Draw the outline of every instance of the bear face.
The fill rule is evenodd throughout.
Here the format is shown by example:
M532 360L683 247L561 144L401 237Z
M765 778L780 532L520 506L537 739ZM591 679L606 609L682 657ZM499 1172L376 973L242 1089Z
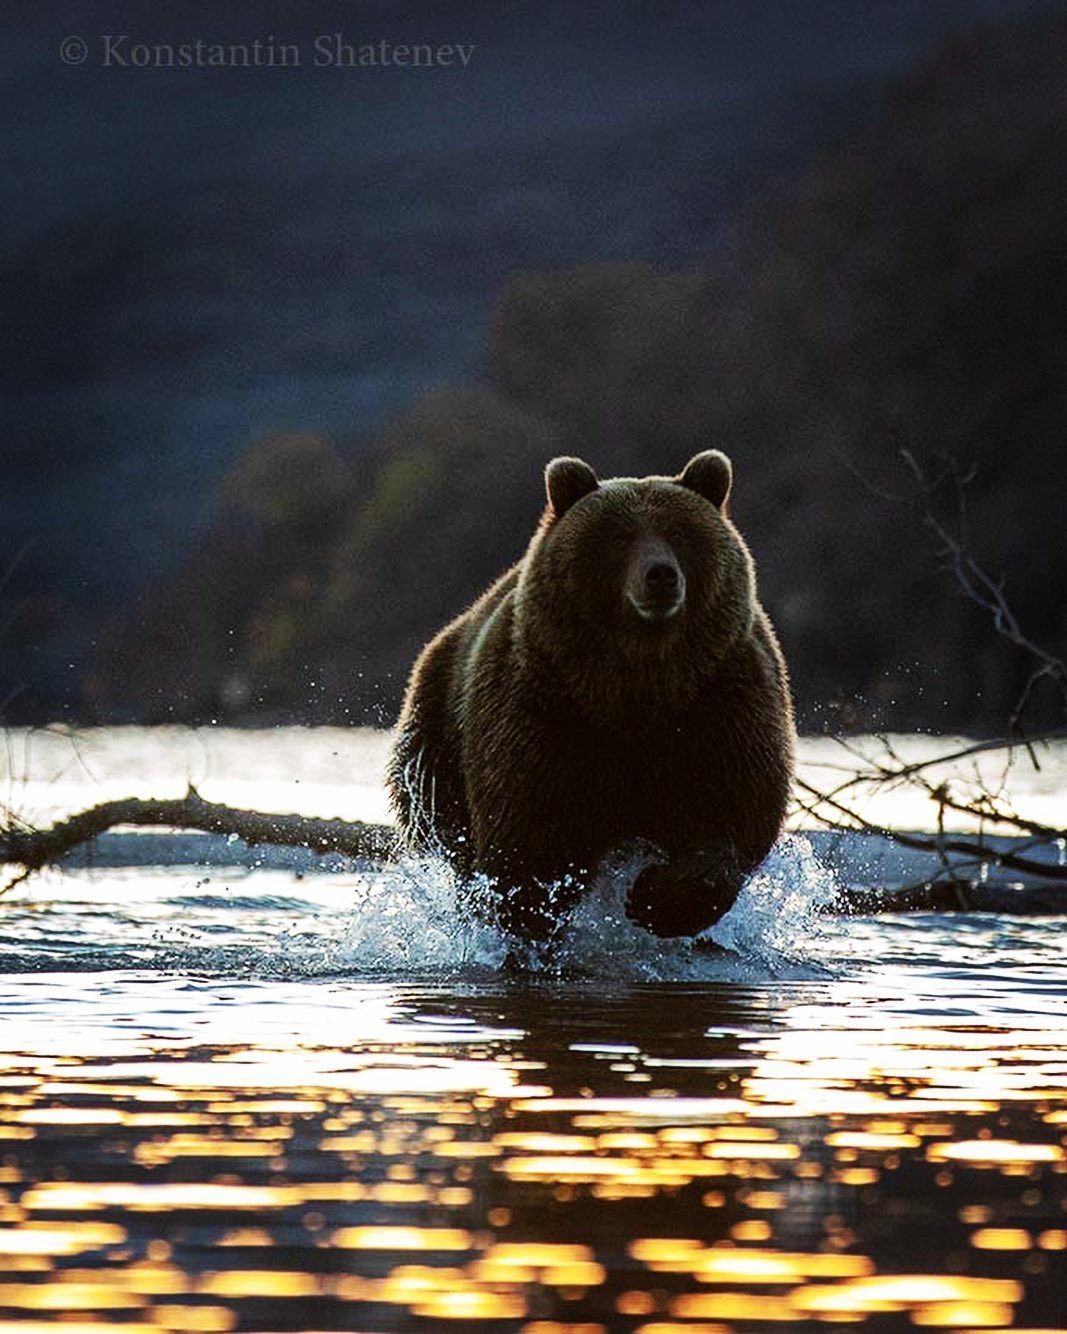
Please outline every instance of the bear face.
M628 706L681 708L698 692L702 680L750 633L757 606L752 561L727 512L732 467L724 454L712 449L696 456L678 476L599 481L586 463L570 458L553 460L546 470L547 507L523 562L516 590L515 619L518 640L590 715L604 718Z

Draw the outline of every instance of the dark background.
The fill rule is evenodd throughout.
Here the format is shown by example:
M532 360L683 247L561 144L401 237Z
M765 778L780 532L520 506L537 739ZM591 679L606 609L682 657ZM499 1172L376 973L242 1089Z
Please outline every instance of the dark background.
M941 557L900 450L910 450L933 481L927 507L954 526L964 499L968 547L997 580L1029 635L1061 655L1067 644L1067 467L1067 12L1064 5L1003 0L746 0L564 4L312 3L13 5L0 18L4 208L0 228L0 716L5 721L391 722L411 659L425 638L522 551L542 504L542 465L555 452L580 452L604 474L674 472L700 447L725 447L736 463L735 515L757 556L763 593L790 657L803 727L999 730L1013 712L1034 660L1004 642ZM103 35L123 33L130 43L296 43L300 68L104 68ZM340 31L349 43L474 43L466 69L314 68L314 37ZM1021 721L1037 727L1057 703L1038 683ZM89 43L84 64L64 65L59 45L73 34Z

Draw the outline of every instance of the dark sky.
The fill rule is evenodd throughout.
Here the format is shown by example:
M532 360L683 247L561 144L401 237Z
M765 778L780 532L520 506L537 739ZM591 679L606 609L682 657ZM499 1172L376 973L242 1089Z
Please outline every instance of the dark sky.
M691 263L714 249L724 216L761 180L795 169L876 109L878 90L957 26L1045 7L1020 0L621 0L617 3L328 4L9 3L0 18L3 213L0 240L4 383L0 414L0 573L19 558L6 592L39 608L41 631L7 632L6 649L19 674L62 701L101 614L151 573L169 568L208 520L216 481L252 438L277 429L306 428L364 437L426 387L477 373L489 303L510 275L528 268L616 257ZM256 42L296 46L300 67L235 69L134 67L134 48ZM317 64L317 39L339 33L348 44L473 45L468 64L445 69L345 68Z

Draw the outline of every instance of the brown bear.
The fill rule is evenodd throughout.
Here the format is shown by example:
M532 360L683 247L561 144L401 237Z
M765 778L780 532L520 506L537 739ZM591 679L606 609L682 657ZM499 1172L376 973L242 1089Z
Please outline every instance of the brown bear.
M426 646L412 671L387 778L391 799L407 846L442 849L464 878L482 872L494 881L493 912L504 929L533 939L548 936L606 855L629 846L643 848L650 860L628 893L629 919L660 936L694 935L718 920L733 903L745 876L763 860L781 831L792 780L794 732L786 669L772 628L757 599L752 558L726 512L733 471L725 454L711 449L693 457L678 477L602 480L579 458L555 458L546 467L547 508L523 558Z

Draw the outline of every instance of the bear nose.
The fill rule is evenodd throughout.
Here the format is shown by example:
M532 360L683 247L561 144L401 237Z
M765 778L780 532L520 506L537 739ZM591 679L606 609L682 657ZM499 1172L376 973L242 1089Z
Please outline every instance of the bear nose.
M677 590L680 572L676 566L662 561L651 564L645 572L645 584L648 591L654 598L668 598Z
M686 590L685 576L673 552L667 544L657 538L643 542L637 552L627 580L627 594L631 604L641 618L646 621L663 622L671 619L678 614L685 602Z

